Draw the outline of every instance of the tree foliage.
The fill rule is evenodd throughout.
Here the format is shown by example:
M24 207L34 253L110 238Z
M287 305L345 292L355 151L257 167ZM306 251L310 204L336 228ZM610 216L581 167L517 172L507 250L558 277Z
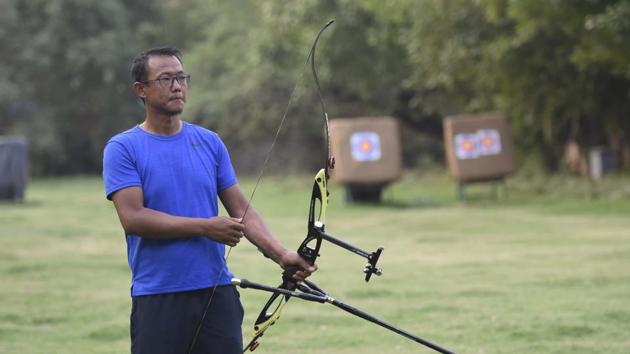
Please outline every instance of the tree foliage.
M108 136L128 125L139 113L138 104L129 89L129 62L151 31L149 19L156 17L150 1L44 0L4 0L0 12L4 17L0 27L0 44L5 54L0 59L0 65L7 69L7 75L0 78L0 90L11 94L0 97L0 134L19 133L28 136L31 146L34 172L42 174L58 174L99 171L101 150Z
M319 75L331 117L394 115L404 124L405 160L410 165L428 158L438 160L442 157L441 119L452 113L498 110L507 112L521 155L538 154L551 169L557 168L565 142L572 139L586 148L600 144L627 152L630 127L630 5L627 1L563 0L378 0L226 1L214 0L146 1L115 0L104 2L93 0L6 0L0 3L0 43L7 54L0 61L9 74L0 76L0 133L23 132L30 137L36 171L43 173L97 172L102 146L107 137L141 120L142 111L130 88L128 68L131 57L146 47L168 44L183 48L185 69L193 75L185 118L218 131L229 144L242 170L255 170L288 106L287 119L274 160L295 169L311 164L321 164L323 134L320 109L315 87L304 62L316 32L330 17L337 21L319 43L316 60ZM296 84L296 94L288 101Z

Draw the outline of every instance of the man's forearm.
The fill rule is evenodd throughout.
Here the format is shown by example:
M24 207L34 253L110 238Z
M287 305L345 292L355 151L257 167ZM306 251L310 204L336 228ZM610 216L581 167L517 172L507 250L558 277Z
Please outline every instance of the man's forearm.
M245 227L245 235L247 239L259 248L264 255L270 258L284 268L283 256L289 251L280 243L280 241L273 236L270 230L256 210L251 206L244 221Z
M174 216L166 213L147 208L142 208L121 219L122 226L127 234L131 234L149 238L162 239L166 239L185 238L197 236L208 236L208 229L207 225L210 219L202 218L195 218Z
M251 203L251 200L247 200L241 191L239 185L236 184L218 193L221 201L230 215L235 218L243 218L242 222L245 228L244 233L245 237L262 251L267 256L283 267L286 265L286 257L289 252L272 234L260 215Z

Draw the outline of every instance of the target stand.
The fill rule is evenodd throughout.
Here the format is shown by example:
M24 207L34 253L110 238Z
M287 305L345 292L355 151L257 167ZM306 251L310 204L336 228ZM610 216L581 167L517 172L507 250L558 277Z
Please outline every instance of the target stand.
M513 144L505 115L500 113L483 113L479 114L465 114L446 117L443 121L445 149L450 174L457 180L457 196L459 200L468 200L466 191L471 184L486 183L491 185L491 197L498 199L500 186L503 190L503 195L507 197L507 190L506 177L514 172Z
M332 175L334 180L345 187L346 193L346 203L380 203L383 188L402 177L402 157L398 123L393 117L361 117L359 118L342 118L332 119L330 123L331 147L336 161L336 165Z

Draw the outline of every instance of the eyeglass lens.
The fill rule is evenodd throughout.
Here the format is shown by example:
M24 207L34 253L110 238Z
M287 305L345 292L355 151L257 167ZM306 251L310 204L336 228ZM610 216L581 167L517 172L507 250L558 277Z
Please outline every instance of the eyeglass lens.
M185 86L189 83L190 77L189 75L177 75L179 76L167 77L163 77L159 79L158 80L158 81L162 87L171 87L174 83L174 81L178 81L176 82L181 86Z

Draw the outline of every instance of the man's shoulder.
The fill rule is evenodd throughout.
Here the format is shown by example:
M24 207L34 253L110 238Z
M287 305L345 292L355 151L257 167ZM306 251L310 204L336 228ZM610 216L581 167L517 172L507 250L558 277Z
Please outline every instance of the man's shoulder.
M108 140L107 144L109 144L113 142L116 142L121 144L126 145L132 141L137 135L137 132L138 126L135 126L125 131L119 133L113 136Z
M187 125L192 130L204 133L207 133L215 135L217 134L213 131L202 126L198 124L189 122L187 121L183 121L183 124Z
M194 123L186 122L183 123L188 126L188 130L192 132L194 133L192 134L198 134L211 139L216 140L220 140L220 139L219 135L215 132L211 130Z

